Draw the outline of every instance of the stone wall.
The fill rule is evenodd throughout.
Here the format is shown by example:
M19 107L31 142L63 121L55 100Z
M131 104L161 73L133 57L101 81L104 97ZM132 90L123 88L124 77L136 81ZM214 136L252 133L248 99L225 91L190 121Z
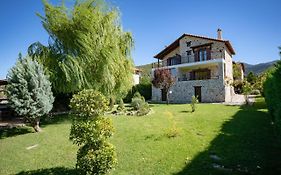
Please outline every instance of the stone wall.
M185 81L177 82L171 89L172 93L169 96L170 102L173 103L186 103L190 102L192 97L195 93L194 86L201 86L201 90L202 102L224 102L225 100L225 88L223 84L223 80L221 78L217 79L203 80ZM152 101L157 102L161 102L161 90L154 87L152 89Z
M201 86L202 102L227 102L231 101L234 94L233 88L231 84L233 80L232 59L230 52L226 46L224 42L216 41L189 36L186 36L180 40L179 46L163 58L164 65L166 65L166 60L171 57L175 56L177 54L181 55L183 59L187 59L187 51L192 49L190 47L210 43L212 43L211 48L211 59L225 59L222 63L218 65L207 67L211 69L211 77L220 77L217 79L204 80L182 81L177 81L175 85L171 88L170 101L172 103L183 103L190 102L191 98L195 93L194 90L194 86ZM152 90L152 101L161 102L161 90L153 87ZM189 74L186 72L188 72L195 68L176 68L178 78L182 78L182 74L186 74L188 79ZM191 58L190 62L194 61L194 53L191 51L192 55L188 57ZM191 41L191 45L188 47L186 43ZM188 61L186 60L182 60L183 63Z
M224 58L224 50L226 49L226 45L222 42L217 41L213 41L206 39L199 38L190 36L186 36L180 40L180 54L182 57L186 57L187 56L187 52L185 51L192 50L191 48L192 46L196 46L209 43L213 43L211 47L212 47L211 52L212 50L211 59ZM191 40L191 45L188 47L187 48L186 42L190 42ZM194 57L194 54L193 51L191 56Z
M188 62L187 58L188 60L189 58L189 62L194 62L194 54L192 51L190 56L187 55L187 51L190 51L192 46L196 46L209 43L212 43L211 47L212 49L211 50L212 54L211 55L211 59L225 58L226 54L231 57L229 54L229 52L224 42L215 41L211 41L207 39L204 39L190 36L186 36L180 40L179 43L179 47L176 48L168 54L164 56L163 61L163 66L166 66L166 61L167 59L176 55L178 55L177 54L182 56L182 63L184 63ZM186 42L190 42L191 40L191 45L189 46L187 46Z

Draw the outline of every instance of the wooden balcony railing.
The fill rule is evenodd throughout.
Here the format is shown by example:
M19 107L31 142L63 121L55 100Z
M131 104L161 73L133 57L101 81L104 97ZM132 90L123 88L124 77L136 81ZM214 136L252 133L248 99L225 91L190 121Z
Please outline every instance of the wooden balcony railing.
M198 78L200 79L196 78L178 78L178 81L188 81L201 80L208 80L215 79L219 79L219 76L212 76L212 77Z

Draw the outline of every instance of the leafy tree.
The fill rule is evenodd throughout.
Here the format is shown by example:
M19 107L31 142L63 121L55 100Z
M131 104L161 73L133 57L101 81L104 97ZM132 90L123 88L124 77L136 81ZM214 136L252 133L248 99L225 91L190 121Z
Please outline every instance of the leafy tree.
M147 77L141 77L140 84L138 84L132 87L133 88L129 90L125 98L124 97L124 101L128 103L132 101L131 100L135 92L139 92L145 99L146 100L150 100L151 98L152 92L152 88L151 79Z
M106 174L114 167L117 162L116 154L114 146L107 141L113 134L114 129L110 118L103 117L104 113L108 108L108 102L107 98L100 93L94 90L84 90L76 94L75 94L71 100L70 105L73 110L76 114L73 122L71 127L70 138L72 141L80 147L77 153L77 160L76 167L84 174Z
M169 104L169 92L170 88L174 85L176 79L171 74L170 70L168 69L155 69L154 73L154 77L152 81L153 86L157 88L160 88L165 90L167 100L167 104Z
M240 66L243 66L239 63L234 63L233 66L233 79L236 80L240 80L241 78L241 71L242 67Z
M247 81L245 81L243 87L243 94L245 95L246 105L250 104L249 103L249 96L252 90L252 88L251 84Z
M131 34L123 31L120 23L118 10L113 7L109 7L103 0L87 0L76 2L73 8L67 8L63 5L59 6L53 6L44 0L45 15L39 15L42 21L44 27L50 36L49 45L45 46L38 42L31 45L28 50L29 55L43 64L46 71L49 75L55 92L68 93L75 93L82 89L93 89L99 91L107 96L124 96L132 86L133 80L132 75L133 65L131 57L131 49L133 45L133 40Z
M259 75L258 75L256 80L254 84L253 85L253 89L258 90L261 94L262 95L264 96L264 84L267 79L268 76L273 72L275 68L273 67L272 67L268 69Z
M247 80L252 86L256 81L257 77L256 76L253 72L249 72L249 74L247 76Z
M39 125L40 117L48 113L52 109L52 105L54 100L51 89L51 84L48 79L47 75L44 75L44 71L41 65L37 62L28 57L24 58L20 57L15 66L11 68L11 69L8 73L7 78L8 84L6 87L7 96L9 100L10 105L18 115L23 116L29 122L30 122L36 132L42 131Z

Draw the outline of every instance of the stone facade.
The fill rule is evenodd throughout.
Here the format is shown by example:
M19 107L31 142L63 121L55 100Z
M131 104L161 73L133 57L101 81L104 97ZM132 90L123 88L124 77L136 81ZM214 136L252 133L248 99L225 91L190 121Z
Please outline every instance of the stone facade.
M174 69L172 72L174 73L177 80L175 84L170 90L169 97L169 101L172 103L185 103L190 102L193 95L195 95L195 88L200 86L201 96L201 102L231 102L234 91L231 85L233 81L232 58L233 51L227 45L223 40L212 39L205 37L192 36L188 35L180 38L178 46L165 55L161 58L162 64L165 68ZM196 61L195 58L194 47L202 46L207 45L210 50L209 60L200 61ZM208 79L199 80L195 80L191 79L190 73L195 70L201 70L206 69L210 72ZM153 86L152 91L152 101L158 102L162 102L162 94L161 89L154 88ZM181 64L167 66L167 59L168 59L177 55L181 57Z
M225 100L225 87L222 82L222 79L211 79L209 80L201 80L187 81L177 82L171 89L172 94L169 94L169 101L172 103L188 103L190 102L192 97L195 93L194 87L197 86L201 86L202 96L201 102L224 102ZM152 101L159 102L161 102L161 90L154 87L152 89Z

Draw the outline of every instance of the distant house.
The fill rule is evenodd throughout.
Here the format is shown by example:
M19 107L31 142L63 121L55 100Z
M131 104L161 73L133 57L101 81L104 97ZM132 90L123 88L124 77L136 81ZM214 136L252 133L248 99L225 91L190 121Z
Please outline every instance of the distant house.
M222 32L219 28L217 31L217 38L213 38L190 34L184 34L177 39L163 50L154 56L158 61L158 68L152 68L152 76L155 69L161 69L165 68L170 70L172 75L176 76L176 83L172 88L169 97L171 102L178 103L183 103L190 102L191 98L193 95L197 96L200 102L231 102L232 98L235 94L232 86L233 78L233 64L232 57L235 53L230 41L222 39ZM153 87L152 90L152 101L159 102L166 101L165 94L166 90Z
M137 68L134 68L133 81L135 86L136 85L140 83L141 70Z
M7 99L4 93L5 86L7 85L7 80L0 80L0 104L4 103L8 100Z
M6 96L4 92L5 88L6 84L7 86L7 81L5 80L0 80L0 120L3 120L3 117L10 116L12 114L10 109L8 107L8 101Z

